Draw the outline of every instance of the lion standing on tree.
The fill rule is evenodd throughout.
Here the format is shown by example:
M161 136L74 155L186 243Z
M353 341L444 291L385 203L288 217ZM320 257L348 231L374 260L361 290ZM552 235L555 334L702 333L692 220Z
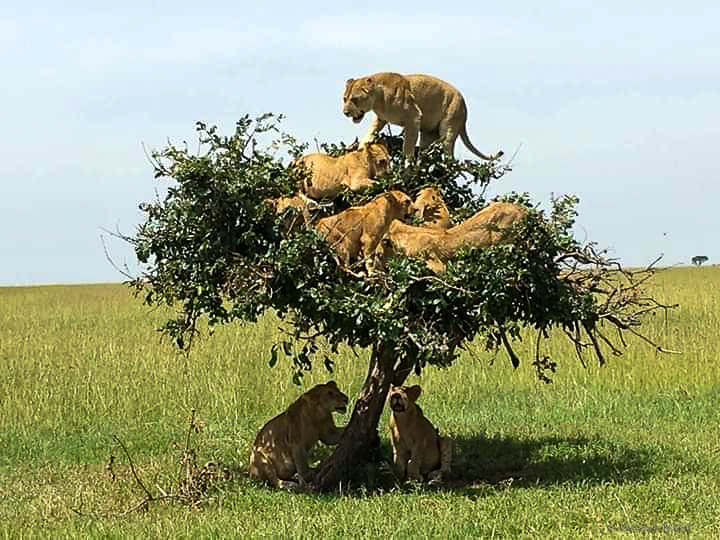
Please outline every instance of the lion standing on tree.
M388 72L384 72L355 79L347 80L343 97L343 114L357 123L361 122L367 112L373 111L376 116L370 130L362 140L361 145L372 142L387 123L405 127L403 151L406 158L413 158L418 134L420 135L420 147L425 148L436 141L440 141L448 153L453 155L455 143L458 136L472 153L485 160L494 160L503 155L502 151L490 156L483 154L471 142L466 132L467 109L463 95L453 86L447 82L432 76L419 74L410 75Z

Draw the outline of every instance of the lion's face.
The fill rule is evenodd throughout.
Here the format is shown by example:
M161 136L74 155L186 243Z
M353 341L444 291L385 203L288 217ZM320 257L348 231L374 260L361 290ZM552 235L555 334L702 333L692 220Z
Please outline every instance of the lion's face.
M380 175L388 170L390 162L390 155L385 145L380 143L372 143L365 146L366 150L373 161L375 165L375 174Z
M372 81L369 77L357 80L351 79L347 80L343 98L343 114L352 119L354 123L360 123L363 119L365 114L371 110L373 105L372 94Z
M327 383L317 385L307 392L307 396L314 402L323 408L332 412L346 413L349 400L348 396L341 392L334 380Z
M397 216L396 219L404 219L410 216L415 211L412 199L404 193L400 191L390 191L387 195L390 199L393 206L396 210L395 216Z
M418 385L408 387L402 386L391 386L388 396L388 403L391 410L395 413L403 413L413 406L415 402L421 393L421 387Z
M429 187L421 190L417 195L414 203L414 207L417 214L420 217L425 220L435 217L435 215L444 203L437 188Z

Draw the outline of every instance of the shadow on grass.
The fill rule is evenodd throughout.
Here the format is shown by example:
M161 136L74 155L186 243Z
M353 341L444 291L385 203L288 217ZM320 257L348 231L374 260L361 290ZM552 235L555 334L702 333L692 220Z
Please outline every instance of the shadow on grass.
M477 436L455 436L454 443L453 469L444 484L443 489L458 490L470 494L489 487L522 487L566 484L589 485L605 483L626 483L650 478L657 469L657 456L659 449L630 447L613 441L595 438L549 436L537 438L521 439L497 437Z
M622 484L650 478L657 471L660 448L632 447L614 441L594 438L552 436L520 439L478 436L455 436L452 469L438 489L473 496L480 496L493 490L523 487L562 485L596 485L606 483ZM355 479L365 484L367 491L376 493L403 487L396 480L390 469L391 448L385 442L380 449L387 460L369 467L363 480ZM405 484L410 490L416 487Z
M653 447L632 447L617 441L597 438L550 436L534 438L515 438L454 435L452 469L441 484L434 486L398 482L390 468L392 449L386 440L380 444L378 460L357 471L351 483L361 489L344 491L346 496L379 494L396 489L413 491L418 488L435 489L475 497L483 496L499 489L505 489L565 485L587 486L608 483L620 484L639 481L652 477L658 470L659 454L668 459L667 448ZM312 453L316 463L332 451L328 448L323 448Z

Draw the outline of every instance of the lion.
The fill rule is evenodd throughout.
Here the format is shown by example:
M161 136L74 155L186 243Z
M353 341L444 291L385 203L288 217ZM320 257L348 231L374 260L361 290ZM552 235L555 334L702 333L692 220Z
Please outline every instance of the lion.
M390 429L393 452L393 468L396 475L401 481L407 479L419 481L426 477L433 483L442 481L444 475L449 474L452 458L452 439L438 435L438 431L426 417L416 402L421 393L421 386L415 385L410 387L400 386L391 386L388 396L388 403L392 413L390 420Z
M452 256L455 250L451 243L452 239L445 230L419 226L408 225L396 219L390 225L386 233L377 246L374 254L373 269L384 269L386 259L396 256L418 257L424 260L429 268L437 274L444 272L446 263Z
M448 229L452 227L452 223L449 211L445 204L439 189L435 187L426 187L417 194L413 204L414 206L415 214L423 220L423 226L438 229Z
M308 452L319 440L328 445L337 445L343 432L343 428L336 426L332 416L333 412L346 413L349 397L340 391L334 380L323 384L318 384L303 394L290 405L288 409L267 422L257 434L251 453L248 475L276 487L295 490L303 487L312 480L314 472L308 465ZM299 483L292 480L297 475Z
M317 202L307 197L304 194L300 193L290 197L286 196L265 199L265 203L274 209L278 215L283 215L283 222L286 229L291 230L296 226L302 225L310 222L310 211L318 210L319 206ZM297 212L285 212L290 208L294 208Z
M458 225L448 230L448 233L463 236L471 242L473 246L482 247L487 247L499 244L507 239L509 228L526 216L527 212L525 207L512 203L495 201L490 203L485 207Z
M502 151L490 156L483 154L471 142L466 132L467 109L463 96L456 88L447 82L432 76L419 74L404 75L398 73L384 72L355 79L347 80L343 96L343 114L357 123L361 122L367 112L372 111L376 114L371 127L360 145L373 141L387 123L405 127L403 150L406 159L413 159L417 139L420 134L420 147L425 148L435 141L439 141L450 155L454 155L455 142L458 136L472 153L485 160L495 160L504 155Z
M373 185L376 177L382 174L389 168L390 156L384 144L373 143L338 157L333 157L326 154L318 153L310 154L297 159L293 162L293 166L303 166L310 172L303 181L301 189L309 197L316 199L333 199L345 188L349 189L354 192L362 192Z
M390 191L379 196L366 205L350 208L335 215L320 219L315 226L316 230L324 237L329 245L336 251L341 262L348 268L351 261L359 256L363 256L368 276L374 271L373 262L375 249L393 220L406 218L413 210L412 200L405 194L399 191Z
M411 226L396 220L391 223L383 239L378 243L374 256L373 267L382 267L388 257L399 255L422 258L434 273L443 273L447 263L461 248L488 247L500 244L508 240L508 229L526 215L525 208L511 203L493 202L464 222L447 230L433 229L426 227Z

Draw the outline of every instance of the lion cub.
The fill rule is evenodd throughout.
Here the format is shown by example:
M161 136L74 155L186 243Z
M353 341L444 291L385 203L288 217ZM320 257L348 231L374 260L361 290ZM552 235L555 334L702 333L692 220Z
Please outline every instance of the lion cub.
M290 405L287 410L267 422L258 433L252 449L248 471L249 475L276 487L296 490L312 480L313 473L308 464L308 452L319 440L328 445L338 444L344 428L335 426L332 412L346 413L349 397L339 390L334 380L315 386L303 394ZM299 483L292 481L296 473Z
M446 230L452 227L452 222L449 211L442 197L440 190L436 187L430 186L419 191L413 203L415 212L423 221L423 226L430 228Z
M374 272L374 254L377 247L393 220L405 218L413 212L413 204L411 199L405 194L399 191L389 191L377 197L363 206L351 207L337 214L319 220L315 225L315 229L325 238L327 242L336 252L339 258L347 269L350 265L351 261L359 256L363 257L368 276Z
M376 177L382 174L389 168L390 156L385 146L379 143L371 143L358 150L351 151L339 157L335 157L320 153L309 154L300 158L293 162L293 166L304 166L309 172L308 177L303 180L302 191L309 197L315 199L333 199L345 188L355 192L364 191L373 185Z
M448 473L450 469L452 450L452 442L450 438L440 436L437 430L424 415L420 407L415 402L422 392L419 384L408 387L391 386L388 396L388 401L392 414L390 420L391 439L393 450L393 464L396 476L401 479L420 480L427 476L431 482L441 481L443 475Z

